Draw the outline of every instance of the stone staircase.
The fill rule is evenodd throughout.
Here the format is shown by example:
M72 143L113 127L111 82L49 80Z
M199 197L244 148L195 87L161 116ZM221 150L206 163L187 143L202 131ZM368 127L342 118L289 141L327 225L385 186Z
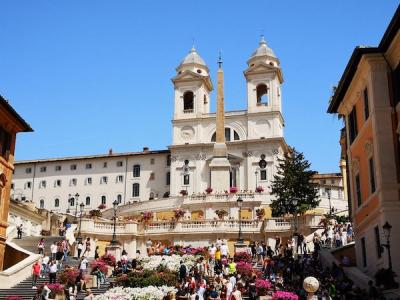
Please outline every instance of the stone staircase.
M38 290L32 288L32 275L26 279L18 283L9 289L0 289L0 300L5 300L9 296L20 296L24 300L33 300ZM14 239L13 242L19 246L33 253L37 253L37 244L41 237L26 237L22 239ZM94 295L102 294L108 290L111 279L107 278L105 283L100 285L99 290L97 287L91 288ZM54 241L58 241L62 238L58 237L45 237L45 252L49 254L50 246ZM77 267L79 261L71 257L69 257L66 263L70 266ZM44 283L49 283L48 276L45 278L38 278L37 287ZM86 291L80 291L77 296L78 300L84 299L86 295ZM90 273L90 268L87 272ZM90 261L93 259L89 259L89 263Z

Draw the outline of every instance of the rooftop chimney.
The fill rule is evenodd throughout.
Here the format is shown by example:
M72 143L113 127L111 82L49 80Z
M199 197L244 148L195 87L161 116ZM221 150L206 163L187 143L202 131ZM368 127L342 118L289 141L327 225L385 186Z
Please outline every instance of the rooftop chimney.
M144 148L143 146L143 152L145 152L149 151L149 147L145 146Z

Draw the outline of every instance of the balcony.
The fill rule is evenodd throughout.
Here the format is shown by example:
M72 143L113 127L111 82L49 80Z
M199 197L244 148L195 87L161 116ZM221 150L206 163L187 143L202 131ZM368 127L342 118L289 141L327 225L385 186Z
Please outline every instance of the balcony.
M182 205L204 204L207 203L236 203L238 197L241 197L244 201L253 203L251 204L257 206L261 205L261 194L257 194L248 192L249 193L240 193L232 194L234 193L211 194L198 194L186 196L184 197Z

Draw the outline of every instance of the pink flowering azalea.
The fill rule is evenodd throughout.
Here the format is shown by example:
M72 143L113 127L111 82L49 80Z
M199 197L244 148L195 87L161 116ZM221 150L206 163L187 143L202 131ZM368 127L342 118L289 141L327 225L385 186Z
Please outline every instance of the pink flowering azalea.
M297 300L300 298L295 294L290 292L284 291L278 291L276 292L275 292L272 299L275 300Z
M264 296L266 295L268 290L271 289L272 285L268 280L261 279L257 279L255 283L256 284L256 288L259 296Z

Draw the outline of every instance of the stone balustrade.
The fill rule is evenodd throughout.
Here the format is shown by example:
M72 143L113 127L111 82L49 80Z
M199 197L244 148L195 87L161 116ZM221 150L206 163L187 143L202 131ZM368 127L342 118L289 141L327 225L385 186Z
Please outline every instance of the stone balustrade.
M153 235L167 233L183 234L196 232L207 233L231 233L238 232L240 221L236 219L234 220L190 220L168 221L153 221L146 224L138 223L134 221L124 222L117 222L116 227L116 235L132 235L136 236L149 235ZM242 220L241 225L243 233L278 232L291 231L294 226L294 221L290 218L270 218L263 220ZM90 219L82 219L81 233L85 235L106 235L108 236L113 234L113 221L102 221ZM299 218L298 223L298 227L304 227L317 228L321 217L316 215L307 215Z
M236 203L238 198L241 197L245 201L257 201L261 203L261 194L255 193L248 192L244 193L232 193L210 194L197 194L186 196L184 195L183 204L189 205L187 204L204 203L216 203L220 202L225 203L227 202Z

